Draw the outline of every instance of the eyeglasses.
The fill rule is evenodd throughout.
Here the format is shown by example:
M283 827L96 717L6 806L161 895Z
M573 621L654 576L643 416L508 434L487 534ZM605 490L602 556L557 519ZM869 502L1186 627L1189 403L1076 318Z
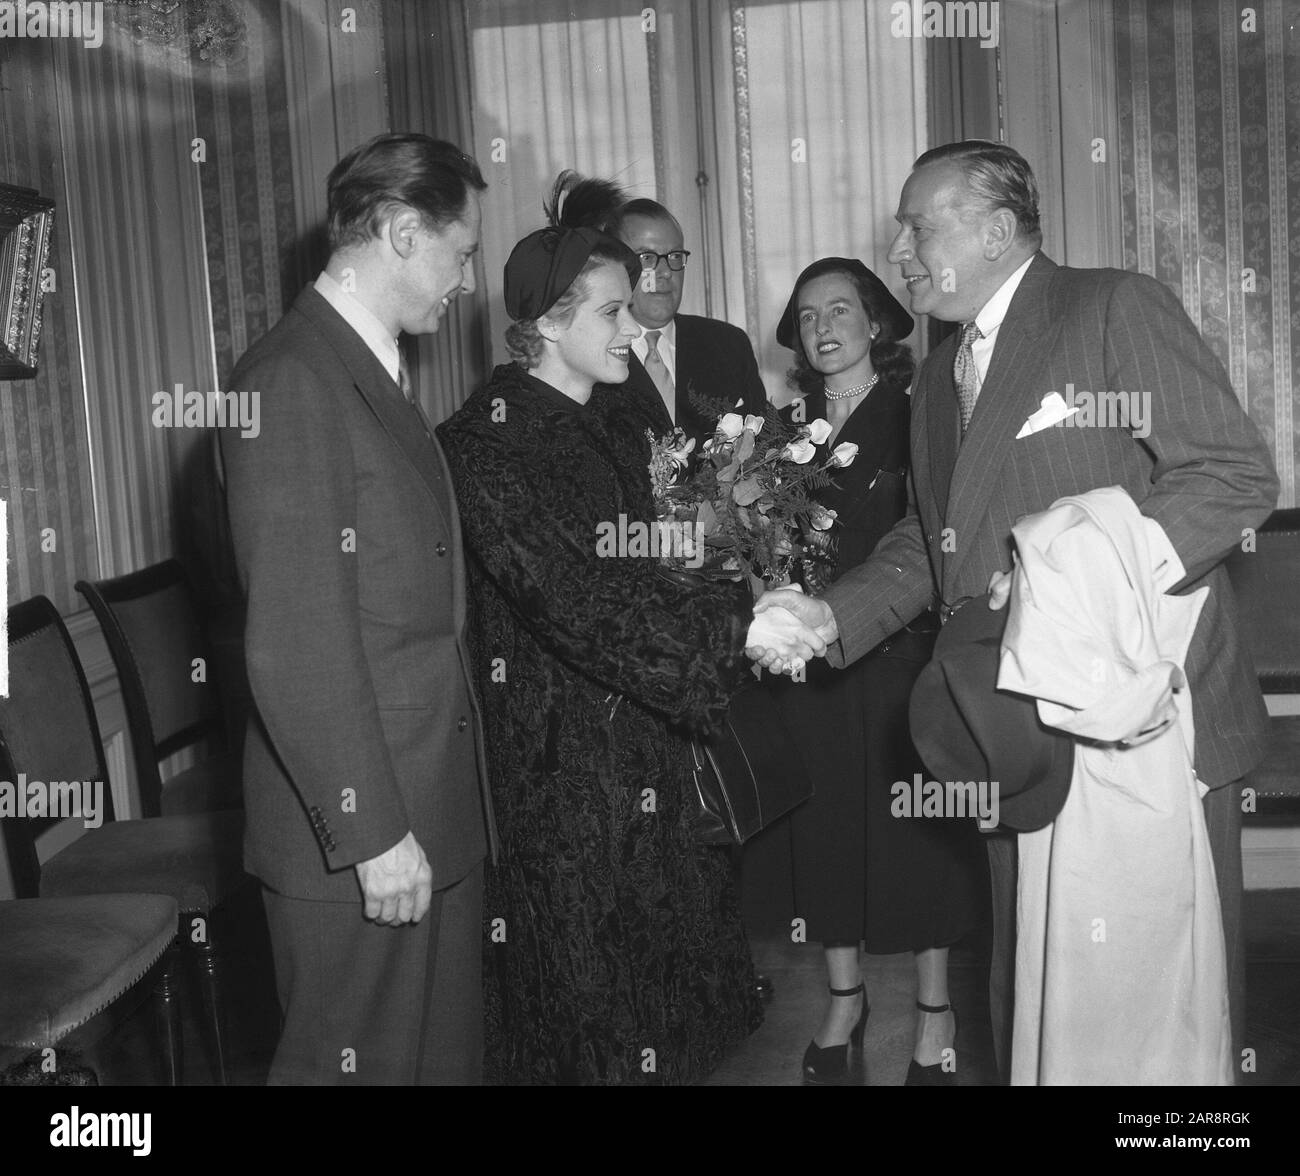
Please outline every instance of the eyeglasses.
M638 252L637 256L643 270L653 270L657 268L660 260L666 261L670 269L674 271L684 270L691 251L683 250L677 250L664 254L648 250Z

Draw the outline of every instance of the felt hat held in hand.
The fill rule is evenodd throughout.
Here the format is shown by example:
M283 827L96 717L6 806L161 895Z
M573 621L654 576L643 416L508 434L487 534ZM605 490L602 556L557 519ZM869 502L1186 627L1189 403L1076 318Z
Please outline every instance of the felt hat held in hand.
M995 781L1001 828L1023 833L1044 827L1058 815L1068 792L1073 766L1073 740L1039 721L1035 699L996 688L1006 610L989 610L987 595L969 601L941 628L932 659L918 677L910 700L910 724L914 743L928 771L939 781Z

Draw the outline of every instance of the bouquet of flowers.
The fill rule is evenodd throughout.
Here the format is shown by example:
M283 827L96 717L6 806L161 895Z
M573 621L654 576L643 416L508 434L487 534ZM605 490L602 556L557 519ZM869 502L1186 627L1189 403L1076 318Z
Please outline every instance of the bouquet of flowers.
M694 568L711 577L737 579L747 574L755 591L787 583L797 560L807 568L830 563L826 535L835 521L835 512L818 504L814 493L832 483L833 469L848 467L857 455L857 445L842 442L822 463L815 462L816 448L828 439L832 426L824 419L788 426L769 405L765 416L743 415L699 397L692 397L699 407L715 412L717 424L713 437L706 441L689 477L681 479L693 447L679 430L657 441L652 435L650 472L658 520L679 535L684 527L693 527L693 535L673 546L661 545L670 566Z

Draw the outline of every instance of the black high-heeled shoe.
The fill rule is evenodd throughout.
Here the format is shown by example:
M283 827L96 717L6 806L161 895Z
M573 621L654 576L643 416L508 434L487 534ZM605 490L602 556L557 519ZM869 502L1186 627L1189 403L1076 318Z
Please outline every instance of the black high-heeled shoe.
M956 1068L945 1070L942 1062L929 1065L922 1065L913 1058L910 1062L904 1086L957 1086ZM952 1011L954 1020L954 1052L957 1026L957 1015L949 1003L939 1007L924 1004L918 1000L916 1004L917 1009L924 1012L935 1014Z
M863 984L859 984L850 989L827 988L832 996L849 997L864 993L863 1006L858 1019L850 1033L849 1042L825 1047L817 1046L814 1038L806 1051L802 1062L804 1085L832 1085L842 1083L848 1072L848 1050L850 1045L857 1050L862 1048L865 1026L870 1011Z

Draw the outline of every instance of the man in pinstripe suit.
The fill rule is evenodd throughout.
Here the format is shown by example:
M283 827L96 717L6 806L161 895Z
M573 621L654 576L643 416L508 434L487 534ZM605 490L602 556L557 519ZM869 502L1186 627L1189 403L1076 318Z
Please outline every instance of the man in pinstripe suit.
M1012 561L1011 528L1018 518L1047 509L1060 497L1118 484L1164 529L1187 572L1174 592L1210 588L1185 664L1196 711L1195 768L1210 791L1204 802L1222 901L1235 1037L1240 1038L1244 976L1241 942L1240 780L1262 757L1267 717L1255 678L1240 645L1231 590L1222 560L1275 506L1278 482L1259 431L1242 410L1224 371L1173 295L1158 280L1121 270L1061 268L1041 253L1036 184L1025 159L1007 145L968 140L933 149L918 158L902 192L890 260L899 265L911 297L911 311L964 325L932 352L918 374L913 396L911 509L868 560L838 581L819 601L773 592L758 607L789 607L827 646L833 664L851 663L930 606L945 614L992 589L995 608L1004 600ZM999 1068L1008 1071L1014 967L1016 844L1011 834L988 837L994 908L994 947L990 999ZM1033 428L1085 395L1130 408L1124 421L1063 419L1058 427ZM763 661L778 670L794 656L773 650Z

